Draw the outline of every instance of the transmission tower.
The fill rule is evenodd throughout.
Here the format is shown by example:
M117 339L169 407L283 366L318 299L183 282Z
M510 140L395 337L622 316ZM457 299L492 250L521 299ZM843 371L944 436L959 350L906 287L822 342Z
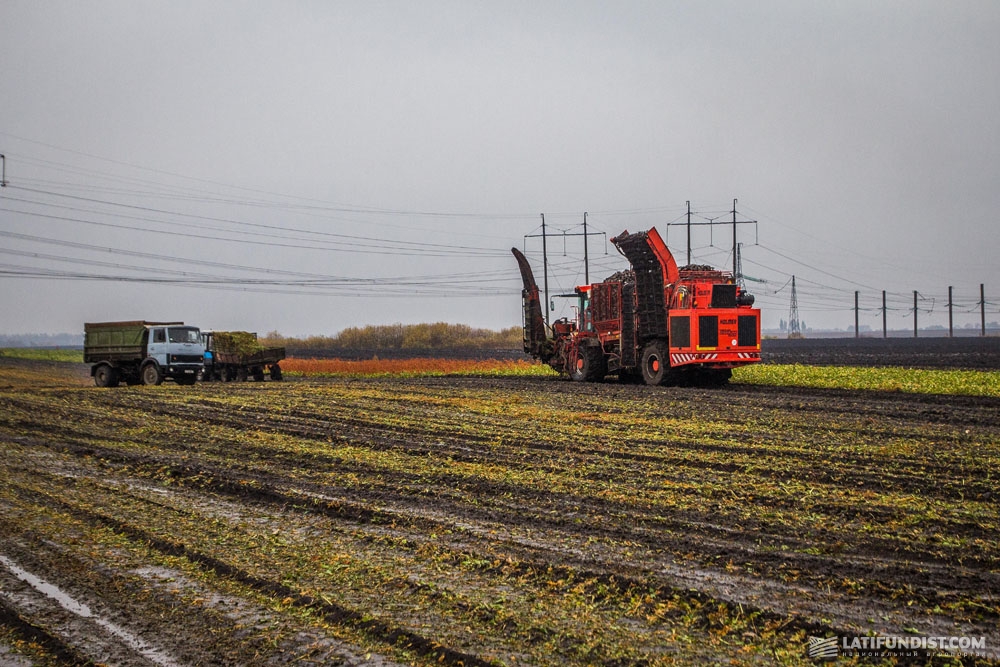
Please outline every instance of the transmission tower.
M800 327L795 279L793 274L791 284L791 294L789 315L788 336L789 339L796 338L803 338Z

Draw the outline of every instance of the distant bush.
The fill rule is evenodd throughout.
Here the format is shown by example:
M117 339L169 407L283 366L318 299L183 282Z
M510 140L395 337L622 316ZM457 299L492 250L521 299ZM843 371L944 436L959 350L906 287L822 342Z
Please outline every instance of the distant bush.
M467 325L438 322L440 323L406 325L398 323L389 325L372 325L348 328L333 336L311 336L303 339L283 336L277 331L270 332L260 339L263 344L269 346L282 346L300 349L321 349L332 348L366 350L377 349L491 349L520 349L522 342L522 331L520 327L512 327L498 331L471 327Z

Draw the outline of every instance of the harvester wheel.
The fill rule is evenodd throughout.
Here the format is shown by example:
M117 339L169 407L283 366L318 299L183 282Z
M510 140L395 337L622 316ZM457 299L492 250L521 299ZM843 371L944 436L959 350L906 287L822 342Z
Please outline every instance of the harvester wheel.
M670 367L669 362L669 355L666 343L662 341L657 340L651 342L645 346L642 354L641 367L643 379L647 385L659 385L663 383L669 372Z
M270 377L272 381L282 381L283 377L281 368L278 364L274 364L269 367Z
M571 369L570 375L572 380L580 382L596 382L602 380L607 373L607 369L606 360L604 356L603 349L598 345L584 347L579 349L575 367Z
M265 378L265 374L262 367L254 367L252 371L252 376L255 382L263 382Z

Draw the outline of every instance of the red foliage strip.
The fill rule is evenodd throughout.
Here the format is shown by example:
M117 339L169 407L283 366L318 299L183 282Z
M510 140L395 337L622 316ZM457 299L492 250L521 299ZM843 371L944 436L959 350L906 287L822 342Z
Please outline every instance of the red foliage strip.
M287 358L280 363L285 372L300 373L304 376L313 375L368 375L397 374L502 375L506 374L521 375L529 374L539 364L523 360L472 360L429 358L351 360L329 359L309 359Z

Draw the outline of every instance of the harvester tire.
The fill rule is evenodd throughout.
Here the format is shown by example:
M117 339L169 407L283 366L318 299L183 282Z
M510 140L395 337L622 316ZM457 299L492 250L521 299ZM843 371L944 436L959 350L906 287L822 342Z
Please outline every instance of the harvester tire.
M662 384L667 377L670 369L668 348L664 341L655 340L646 345L642 352L641 369L643 379L647 385L653 386Z
M283 377L281 367L277 364L272 364L269 369L270 379L273 381L282 381Z
M603 380L607 372L606 360L602 348L597 345L584 347L578 350L578 355L575 367L571 371L570 375L572 380L580 382L597 382Z

